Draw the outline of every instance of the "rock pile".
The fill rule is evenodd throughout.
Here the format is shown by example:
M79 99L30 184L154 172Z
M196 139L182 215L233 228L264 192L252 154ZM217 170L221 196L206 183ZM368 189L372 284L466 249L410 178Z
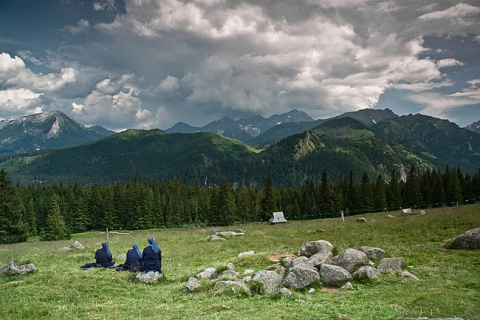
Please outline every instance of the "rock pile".
M194 277L190 277L184 288L188 291L198 291L204 286L212 287L215 295L226 293L243 293L248 295L257 294L277 294L288 298L293 296L292 291L308 287L319 282L325 285L340 287L344 289L354 289L350 281L370 281L379 277L383 274L403 271L401 275L415 280L419 280L415 275L403 270L405 263L403 258L384 258L385 251L379 248L364 246L357 249L347 248L334 257L332 244L324 240L303 243L297 257L285 257L282 261L263 270L255 271L249 269L242 273L237 272L234 265L230 263L226 270L219 272L216 268L208 267ZM373 261L378 262L377 267Z

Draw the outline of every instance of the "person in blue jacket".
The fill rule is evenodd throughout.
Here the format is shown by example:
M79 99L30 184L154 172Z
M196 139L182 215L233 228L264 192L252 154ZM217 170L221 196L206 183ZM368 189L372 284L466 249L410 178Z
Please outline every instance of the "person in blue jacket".
M99 266L107 268L112 267L114 266L114 262L112 254L109 248L109 246L107 242L102 242L101 247L101 248L96 251L95 256L96 261L96 265Z
M142 267L142 256L143 256L139 249L137 244L134 244L131 249L128 250L126 256L126 260L124 264L123 265L123 269L126 270L134 272L137 271L141 271Z
M155 238L148 238L148 246L144 248L142 255L143 266L142 268L143 272L156 271L162 273L162 254L160 249L157 243Z

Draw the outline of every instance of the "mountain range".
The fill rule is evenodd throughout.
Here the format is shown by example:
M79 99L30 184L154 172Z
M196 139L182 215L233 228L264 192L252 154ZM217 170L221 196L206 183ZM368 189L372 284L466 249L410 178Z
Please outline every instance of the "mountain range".
M0 121L0 155L6 155L29 152L47 149L68 147L91 141L94 141L115 133L100 126L86 127L59 111L52 111L52 112L36 114L21 117L17 119L7 120Z
M14 154L1 160L0 169L5 169L14 180L21 183L40 181L48 183L89 183L93 182L110 183L137 177L160 181L179 180L191 184L195 177L203 181L218 181L226 177L230 182L244 182L249 185L261 184L269 172L278 186L297 185L309 180L319 181L324 169L332 180L337 180L342 176L348 176L351 171L358 178L365 172L373 179L380 175L387 179L394 168L403 177L412 165L418 170L443 170L448 166L458 168L465 173L475 173L480 167L480 134L470 129L462 128L452 122L418 114L414 115L398 116L390 110L371 110L367 109L341 115L330 119L314 120L297 111L266 119L260 116L241 120L223 119L206 126L202 130L211 130L215 127L222 132L250 133L249 145L241 141L210 132L180 133L168 133L159 129L149 130L130 129L116 134L96 128L96 133L107 135L97 139L88 139L67 148L44 149L20 154L26 147L16 150L10 149ZM93 128L85 128L71 119L72 124L60 113L54 113L53 120L44 121L45 127L39 126L39 118L49 118L47 114L34 116L38 137L34 140L32 133L25 141L34 146L29 140L41 141L55 135L52 128L58 128L55 133L62 131L66 138L69 131L82 132L86 137ZM34 127L24 117L22 127ZM11 141L21 141L13 133L12 129ZM8 129L10 125L4 125L0 131ZM256 149L250 145L262 146ZM288 121L294 118L300 121ZM179 130L181 123L175 126Z

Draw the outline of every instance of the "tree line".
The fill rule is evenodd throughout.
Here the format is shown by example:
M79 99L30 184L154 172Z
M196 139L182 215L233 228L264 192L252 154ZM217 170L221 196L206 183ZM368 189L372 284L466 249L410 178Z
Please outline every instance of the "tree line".
M0 243L22 242L32 237L39 237L43 240L69 239L72 233L109 228L110 230L129 229L142 229L191 225L222 225L258 221L269 221L274 211L283 211L287 220L313 219L339 216L342 211L346 215L353 215L376 211L389 211L404 208L428 208L473 203L480 198L480 169L474 175L464 174L458 169L430 170L420 173L412 166L405 179L399 179L397 169L392 171L388 182L380 176L372 180L365 171L359 179L352 172L347 176L343 176L335 183L330 180L327 172L323 171L319 184L310 180L298 187L275 187L271 173L267 174L262 185L239 183L231 183L225 178L219 181L205 179L201 182L197 176L191 185L178 181L150 182L137 178L108 185L93 183L89 185L72 184L44 185L40 184L14 185L5 170L0 170Z

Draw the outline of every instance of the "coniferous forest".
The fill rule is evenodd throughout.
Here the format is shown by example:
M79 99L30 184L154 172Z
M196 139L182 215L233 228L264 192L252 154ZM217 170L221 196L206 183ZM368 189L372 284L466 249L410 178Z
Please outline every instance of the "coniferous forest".
M460 170L447 167L443 172L433 170L420 173L412 166L405 180L397 179L397 171L392 171L388 182L380 176L373 180L365 172L360 178L351 174L339 178L338 182L332 182L324 170L319 183L308 181L299 187L277 188L270 173L266 175L263 185L246 185L242 183L230 183L226 178L219 181L201 181L196 177L191 184L176 181L162 182L149 182L136 178L124 182L105 185L95 183L88 185L73 184L69 185L44 185L40 184L14 185L5 170L0 170L0 243L22 242L34 236L43 240L69 239L71 233L93 230L110 230L141 229L190 225L227 225L246 222L267 222L275 211L283 211L287 220L314 219L340 216L342 211L347 215L355 215L375 211L392 211L408 208L420 209L433 207L467 205L480 199L480 170L473 175L463 174Z

